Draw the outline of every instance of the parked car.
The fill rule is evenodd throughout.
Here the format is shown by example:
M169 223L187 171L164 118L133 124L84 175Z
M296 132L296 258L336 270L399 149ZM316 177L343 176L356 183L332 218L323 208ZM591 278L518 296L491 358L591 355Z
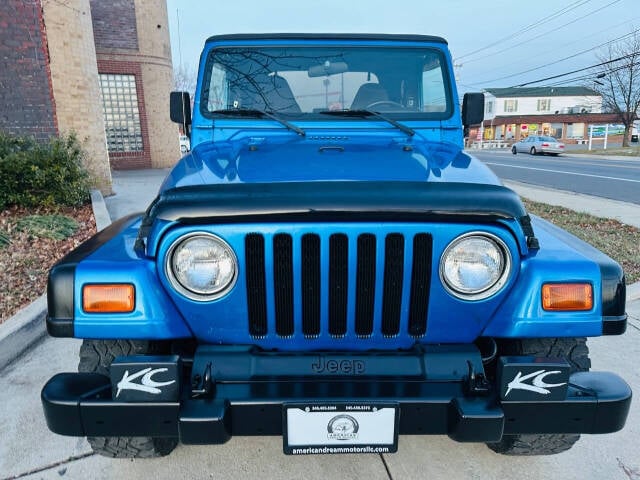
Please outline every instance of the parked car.
M549 136L543 136L531 135L513 145L511 150L514 155L523 152L532 154L530 155L543 154L557 155L565 152L565 145L554 138Z
M63 435L86 436L95 453L112 457L154 457L168 454L179 444L221 444L235 435L281 435L285 454L396 452L399 435L445 434L460 442L486 442L494 452L515 455L553 454L569 449L582 433L603 434L623 428L633 394L625 381L613 373L592 371L585 337L622 334L626 328L624 272L618 264L588 244L540 218L529 215L516 193L504 186L488 167L463 150L463 131L483 121L484 99L482 93L466 93L460 110L452 61L444 38L413 35L327 34L216 35L207 41L202 55L193 117L188 92L171 92L170 114L190 135L192 150L177 163L147 211L117 221L61 260L49 274L47 329L52 336L83 338L78 373L60 373L49 380L41 396L49 429Z

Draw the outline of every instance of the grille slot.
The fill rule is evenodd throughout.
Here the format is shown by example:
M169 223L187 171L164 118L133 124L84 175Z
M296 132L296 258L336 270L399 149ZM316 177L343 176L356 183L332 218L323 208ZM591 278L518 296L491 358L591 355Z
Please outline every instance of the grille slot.
M403 279L404 249L404 237L402 234L394 233L387 235L385 242L385 257L382 320L382 333L386 336L393 336L399 334L401 312Z
M274 253L273 257L276 325L276 331L279 336L291 336L294 332L293 289L293 254L292 239L290 235L286 234L276 234L273 239L273 245Z
M262 235L255 233L251 233L245 236L246 276L247 300L247 305L249 320L249 330L251 335L257 337L266 335L267 331L267 318L266 299L265 276L264 239Z
M372 234L365 233L358 236L357 259L356 298L356 308L355 331L358 336L370 336L373 330L373 322L375 295L376 261L376 237Z
M329 333L333 336L342 336L346 334L347 328L348 271L348 237L344 234L334 234L330 236L329 285Z
M426 333L431 271L432 245L432 239L431 235L424 233L418 233L413 240L413 259L411 283L410 303L409 314L409 334L416 337L422 336Z
M320 254L320 237L315 234L305 234L302 238L302 269L301 273L302 291L302 324L304 336L317 336L320 332L320 313L321 287Z

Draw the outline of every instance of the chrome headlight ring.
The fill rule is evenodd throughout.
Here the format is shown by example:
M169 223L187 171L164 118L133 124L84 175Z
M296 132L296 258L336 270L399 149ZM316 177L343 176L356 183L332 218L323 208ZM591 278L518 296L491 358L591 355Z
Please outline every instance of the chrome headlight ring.
M439 276L442 284L447 291L452 295L463 300L472 301L482 300L491 297L503 288L507 281L511 272L512 266L512 261L510 251L504 242L497 236L485 231L474 231L463 234L457 237L448 244L440 259L439 268ZM447 276L446 267L450 255L466 243L476 242L483 241L490 247L492 246L498 254L500 262L497 267L495 279L492 279L485 284L474 287L469 286L465 287L458 282L453 281ZM476 252L468 252L472 254L480 255Z
M170 246L165 257L164 264L165 273L172 287L180 294L192 300L201 302L215 300L224 296L234 287L238 277L238 262L234 251L226 241L215 235L207 232L193 232L177 238ZM214 277L213 269L215 274L213 285L206 285L207 276L197 271L195 277L199 281L197 285L192 279L189 283L189 272L181 271L177 263L178 257L181 253L183 258L179 260L183 263L190 260L192 266L195 262L197 268L202 266L209 269L208 276ZM210 249L217 249L218 257L209 259L203 258L198 259L198 254L202 255L202 249L207 249L207 242ZM200 251L189 256L189 252L183 253L189 248L189 244ZM219 273L225 279L219 285L215 285ZM205 252L211 256L212 252ZM201 245L196 245L197 241ZM201 285L204 281L205 285Z

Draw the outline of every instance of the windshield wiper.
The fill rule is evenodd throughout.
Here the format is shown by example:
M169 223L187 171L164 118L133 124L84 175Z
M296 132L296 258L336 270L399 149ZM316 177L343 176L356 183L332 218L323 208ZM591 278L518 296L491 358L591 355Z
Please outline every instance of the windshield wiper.
M257 109L229 108L231 109L226 109L216 110L210 113L217 114L243 116L249 116L267 117L279 123L288 129L304 137L307 133L302 129L294 125L271 112L269 112Z
M374 116L383 120L399 129L411 137L416 134L415 130L384 115L379 112L365 109L360 109L356 110L325 110L318 113L339 116L356 116L361 117Z

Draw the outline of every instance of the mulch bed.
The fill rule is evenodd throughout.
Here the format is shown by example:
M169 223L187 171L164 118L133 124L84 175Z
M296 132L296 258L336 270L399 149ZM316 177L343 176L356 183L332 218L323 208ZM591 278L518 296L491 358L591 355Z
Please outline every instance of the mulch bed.
M91 204L80 207L65 207L53 209L29 209L14 207L0 212L0 232L8 233L12 243L4 247L0 247L0 324L4 321L46 292L47 272L60 258L97 232L92 211ZM16 223L22 217L36 214L45 215L53 213L72 217L80 226L74 235L59 241L36 237L28 233L16 231Z

